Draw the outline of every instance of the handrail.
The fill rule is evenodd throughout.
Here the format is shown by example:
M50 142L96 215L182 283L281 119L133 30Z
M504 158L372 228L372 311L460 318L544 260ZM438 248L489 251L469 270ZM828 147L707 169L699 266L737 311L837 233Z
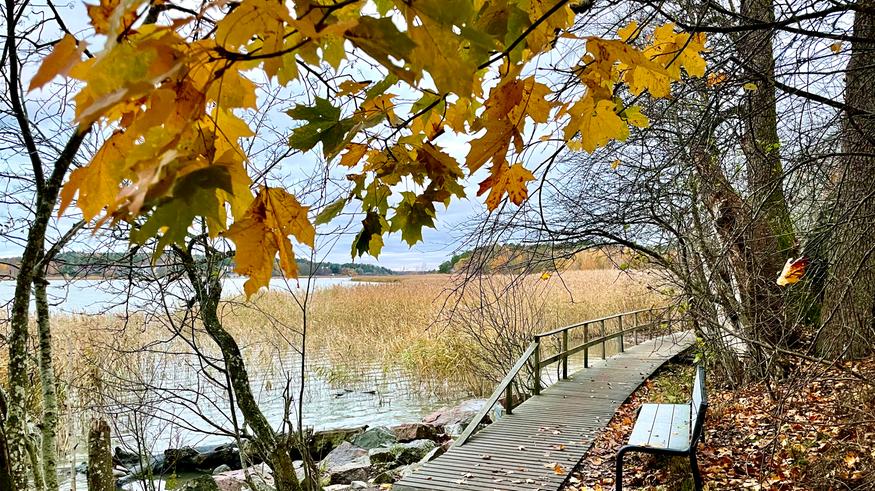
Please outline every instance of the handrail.
M454 447L463 445L476 429L498 400L508 387L517 374L522 368L538 347L538 342L532 342L519 358L514 365L499 384L496 389L486 403L468 425L463 432L453 444ZM512 405L512 401L508 400L508 406Z
M552 330L534 335L535 338L542 338L551 336L574 328L581 327L585 324L592 324L613 319L618 317L662 310L667 310L671 307L653 307L625 312L599 318L588 320L562 327L556 328Z
M460 436L455 440L453 447L461 446L469 439L498 401L502 394L506 393L506 414L511 414L513 409L512 390L511 382L534 355L535 380L532 394L536 396L540 394L540 373L541 369L557 361L563 361L563 379L568 377L567 370L568 356L585 349L584 366L588 368L588 356L589 348L598 344L603 344L609 340L620 337L623 345L623 336L629 332L635 332L635 340L637 344L637 332L642 329L650 328L663 322L656 320L643 324L638 324L638 314L646 312L667 312L671 307L655 307L620 313L596 319L589 320L555 329L542 333L533 335L533 340L518 359L496 388L486 403L466 427ZM544 359L540 359L540 339L562 333L562 351ZM568 348L568 330L579 327L584 327L584 343ZM620 331L609 334L604 334L604 321L619 318ZM600 337L589 339L589 324L601 323ZM635 315L635 325L624 329L622 321L623 316ZM602 357L606 354L603 350Z

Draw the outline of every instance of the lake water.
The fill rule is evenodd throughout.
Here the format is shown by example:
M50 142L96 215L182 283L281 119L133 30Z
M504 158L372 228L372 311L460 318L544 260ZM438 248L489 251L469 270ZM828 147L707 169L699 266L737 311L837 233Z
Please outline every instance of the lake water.
M52 311L70 313L89 313L116 312L124 310L126 306L125 299L131 299L127 307L146 308L154 285L130 286L126 280L81 279L69 281L57 279L51 281L47 290ZM338 286L351 286L368 283L354 281L349 277L317 277L310 279L310 290ZM223 293L228 297L242 294L246 278L235 277L223 279ZM306 279L296 283L287 281L281 278L273 278L270 282L270 289L281 291L307 287ZM15 284L14 280L1 280L0 285L0 302L4 305L8 304L14 296ZM171 286L168 290L171 295L181 295L182 288Z
M230 436L218 434L216 427L233 428L227 394L211 383L194 356L178 355L148 358L140 364L151 389L120 398L104 409L115 422L113 444L137 448L131 427L145 428L144 442L150 453L161 453L168 447L216 445L231 441ZM355 372L338 377L337 368L329 361L307 363L305 390L303 394L303 424L316 430L367 425L388 425L418 421L438 408L470 398L470 394L451 387L425 386L399 368L354 362ZM149 308L149 298L154 298L149 286L131 289L123 280L79 280L68 282L58 280L50 282L49 293L53 311L61 313L102 313L123 311L126 297L136 309ZM274 355L260 364L249 363L249 376L253 391L265 415L275 427L280 427L284 413L283 394L287 381L296 397L300 376L300 355L294 352ZM355 282L348 277L314 278L308 288L353 287L369 283ZM241 294L245 278L229 278L223 284L227 297ZM14 281L0 281L0 300L7 304L14 294ZM281 279L273 279L271 289L288 292L289 286ZM184 298L181 289L171 289L169 295L179 295L180 305ZM77 490L85 489L84 476L78 475ZM63 488L71 489L68 474ZM84 455L77 455L77 461L84 461ZM302 280L300 288L308 286Z

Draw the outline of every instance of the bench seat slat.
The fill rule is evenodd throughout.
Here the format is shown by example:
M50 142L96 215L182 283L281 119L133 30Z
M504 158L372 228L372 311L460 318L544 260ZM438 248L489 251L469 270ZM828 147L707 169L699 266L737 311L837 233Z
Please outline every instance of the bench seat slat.
M669 440L668 448L680 450L688 448L691 436L691 406L688 404L682 404L678 405L674 405L674 419Z
M686 404L675 405L671 404L643 404L629 440L629 445L662 449L681 450L685 449L689 446L690 430L690 406Z
M658 404L643 404L640 409L628 442L630 445L645 446L649 444L650 435L657 410Z

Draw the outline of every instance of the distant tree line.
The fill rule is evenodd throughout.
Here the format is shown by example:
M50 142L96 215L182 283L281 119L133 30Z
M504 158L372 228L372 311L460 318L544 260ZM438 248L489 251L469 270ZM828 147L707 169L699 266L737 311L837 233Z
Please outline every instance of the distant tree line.
M69 251L57 254L53 261L48 265L47 274L51 276L61 276L72 279L92 277L109 278L126 278L132 268L154 268L159 276L169 267L160 259L156 264L152 264L150 255L139 252L112 252L102 253ZM306 259L296 259L298 270L302 276L359 275L390 275L396 274L392 269L370 264L353 263L313 262ZM12 279L16 277L21 263L21 257L0 258L0 278ZM222 267L229 272L234 268L232 258L225 258ZM274 268L274 275L280 277L281 273L278 263Z

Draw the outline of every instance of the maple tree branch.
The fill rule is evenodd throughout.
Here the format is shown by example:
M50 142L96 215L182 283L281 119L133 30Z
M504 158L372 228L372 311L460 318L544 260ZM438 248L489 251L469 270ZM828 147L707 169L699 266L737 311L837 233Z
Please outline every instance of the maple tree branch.
M746 70L755 74L757 79L760 81L773 86L785 93L814 101L844 111L849 115L862 115L875 116L875 113L854 106L846 102L842 102L792 86L783 83L767 77L763 74L753 69L748 63L733 55L729 59Z
M26 110L23 105L20 91L20 83L19 62L16 43L17 36L15 30L16 23L14 19L15 4L14 0L6 0L7 28L7 37L5 47L9 68L9 75L8 86L12 111L21 132L21 136L28 154L34 174L37 194L42 194L45 186L45 179L40 156L30 129L30 125Z
M47 3L48 6L54 15L56 21L59 27L65 34L69 35L75 39L76 36L69 30L60 14L57 10L52 0L48 0ZM94 56L87 47L83 51L86 56L93 58Z

